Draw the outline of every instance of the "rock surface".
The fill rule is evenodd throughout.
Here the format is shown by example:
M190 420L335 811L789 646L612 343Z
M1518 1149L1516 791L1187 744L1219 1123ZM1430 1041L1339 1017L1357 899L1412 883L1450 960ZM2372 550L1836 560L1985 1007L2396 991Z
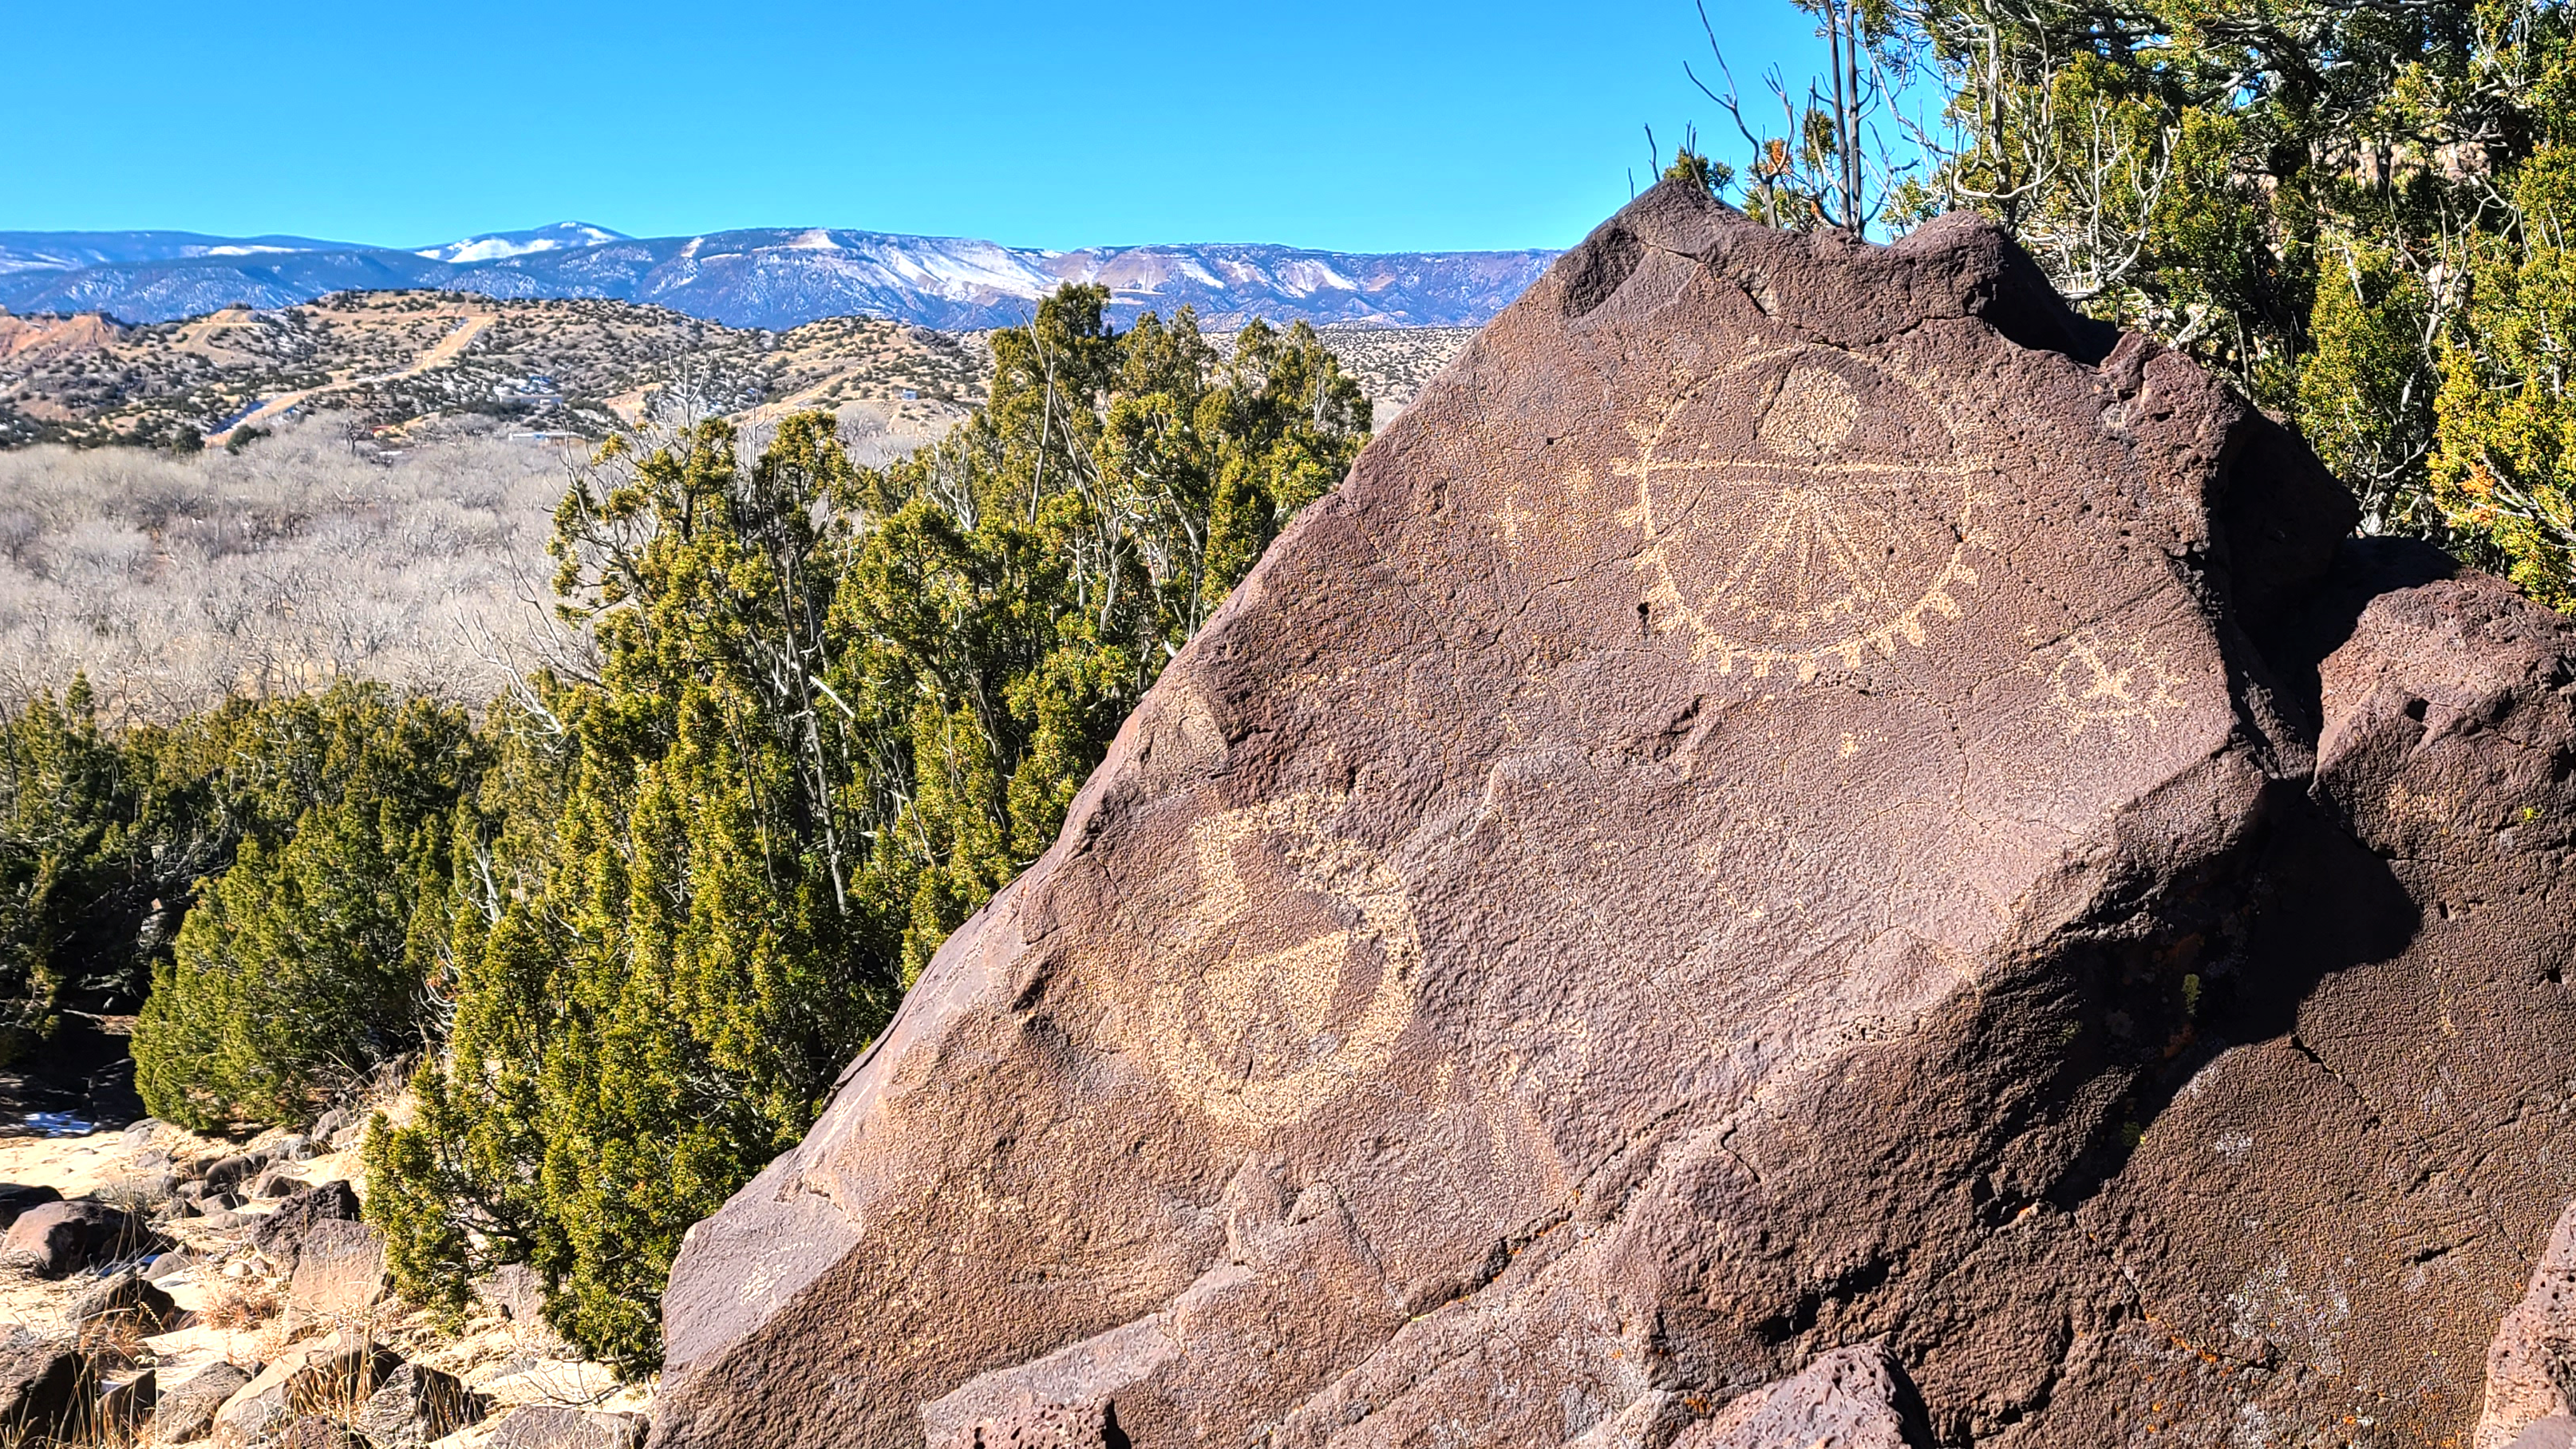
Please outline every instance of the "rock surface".
M60 1200L61 1192L50 1186L0 1183L0 1229L12 1226L18 1217L31 1208Z
M416 1449L483 1419L488 1406L484 1398L467 1389L455 1376L407 1362L394 1370L351 1417L351 1425L379 1449Z
M122 1435L132 1435L151 1420L157 1401L157 1374L148 1370L139 1375L107 1387L98 1397L98 1419L101 1426Z
M1910 1384L1882 1346L1870 1345L1841 1349L1822 1356L1792 1378L1734 1399L1712 1418L1687 1429L1675 1442L1674 1449L1817 1449L1929 1449L1919 1403Z
M2302 446L2186 359L2075 319L1998 231L1954 217L1885 248L1771 231L1668 185L1606 224L1495 322L1286 534L1131 718L1049 853L952 937L808 1137L689 1235L669 1282L658 1449L935 1444L979 1423L1106 1424L1136 1445L1672 1444L1858 1344L1883 1345L1945 1445L2460 1443L2479 1418L2483 1351L2576 1181L2576 1121L2562 1110L2576 1039L2576 901L2559 885L2576 832L2576 640L2558 619L2418 548L2345 542L2353 507Z
M350 1413L363 1404L404 1365L399 1356L373 1342L337 1334L329 1340L299 1344L280 1354L230 1395L216 1412L213 1437L217 1449L271 1449L303 1419L318 1412Z
M10 1226L0 1242L0 1263L45 1277L60 1277L143 1246L145 1235L141 1224L124 1210L95 1200L49 1202L27 1209Z
M161 1444L188 1443L207 1437L214 1429L217 1414L227 1400L255 1377L252 1371L228 1362L215 1362L155 1397L152 1425L153 1436Z
M2571 1205L2554 1226L2528 1281L2523 1299L2506 1315L2487 1354L2484 1402L2472 1449L2508 1449L2529 1426L2545 1418L2570 1415L2569 1383L2576 1380L2576 1204Z
M293 1265L288 1277L288 1300L293 1306L316 1315L352 1314L381 1300L388 1288L385 1249L380 1233L370 1225L359 1222L328 1220L311 1224L295 1242Z
M360 1219L361 1205L349 1182L337 1179L304 1189L288 1197L259 1222L250 1239L251 1246L268 1258L283 1273L292 1274L303 1240L317 1224L328 1222L354 1222Z
M143 1269L135 1268L113 1274L74 1300L67 1312L73 1324L86 1325L121 1320L145 1336L163 1333L179 1321L180 1311L172 1296L148 1280Z
M556 1405L528 1405L515 1409L499 1420L482 1449L637 1449L644 1443L648 1425L640 1415L591 1411Z
M88 1360L70 1347L14 1332L0 1342L0 1438L38 1437L71 1426L95 1384Z

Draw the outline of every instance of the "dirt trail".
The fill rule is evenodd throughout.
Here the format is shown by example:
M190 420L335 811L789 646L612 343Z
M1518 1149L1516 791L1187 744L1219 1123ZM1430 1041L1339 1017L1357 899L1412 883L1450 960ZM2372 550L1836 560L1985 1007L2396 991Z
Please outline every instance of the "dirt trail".
M225 443L235 430L269 421L313 397L368 384L410 377L455 361L483 332L499 321L495 314L475 314L467 317L440 341L422 352L408 366L394 372L342 379L313 388L291 392L263 401L255 410L235 420L228 428L207 438L209 446Z

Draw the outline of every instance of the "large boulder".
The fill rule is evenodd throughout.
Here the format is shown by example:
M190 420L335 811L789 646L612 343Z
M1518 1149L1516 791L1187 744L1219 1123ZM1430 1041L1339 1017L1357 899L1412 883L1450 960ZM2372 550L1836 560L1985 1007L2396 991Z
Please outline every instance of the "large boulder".
M0 1264L45 1277L59 1277L142 1248L149 1237L142 1223L123 1209L103 1202L84 1199L40 1204L21 1213L0 1239Z
M1912 1382L1936 1442L1988 1445L2461 1443L2476 1424L2485 1346L2576 1179L2576 1116L2562 1110L2576 1042L2576 896L2560 883L2576 836L2576 638L2559 619L2423 550L2345 541L2356 511L2303 446L2186 358L2075 319L1998 230L1951 217L1886 248L1767 229L1668 184L1599 229L1487 329L1293 526L1134 713L1048 854L951 938L804 1141L688 1235L669 1279L659 1449L912 1444L989 1418L1156 1444L1668 1443L1866 1343Z

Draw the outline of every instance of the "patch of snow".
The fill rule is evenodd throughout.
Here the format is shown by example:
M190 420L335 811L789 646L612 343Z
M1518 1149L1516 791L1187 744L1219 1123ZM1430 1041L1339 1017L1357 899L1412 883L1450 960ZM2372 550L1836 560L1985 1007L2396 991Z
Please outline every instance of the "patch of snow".
M483 234L440 246L415 250L415 255L452 264L473 264L551 251L573 249L626 239L620 234L584 223L562 222L529 231Z

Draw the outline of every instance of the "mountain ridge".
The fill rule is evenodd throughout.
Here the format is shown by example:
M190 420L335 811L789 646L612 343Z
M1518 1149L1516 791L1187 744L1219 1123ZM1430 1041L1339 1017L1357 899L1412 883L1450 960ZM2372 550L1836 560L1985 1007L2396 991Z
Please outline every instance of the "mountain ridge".
M1025 321L1037 301L1070 281L1108 285L1114 319L1191 306L1208 322L1235 326L1246 320L1380 326L1479 326L1519 294L1557 254L1550 250L1353 253L1266 243L1158 243L1059 250L1011 247L985 240L831 228L746 228L681 237L635 238L570 221L414 249L358 245L289 237L227 238L175 232L0 232L0 309L21 314L98 312L131 324L178 320L241 305L274 310L344 291L440 290L518 299L594 297L655 304L728 326L780 330L829 317L863 314L942 329L973 330Z

